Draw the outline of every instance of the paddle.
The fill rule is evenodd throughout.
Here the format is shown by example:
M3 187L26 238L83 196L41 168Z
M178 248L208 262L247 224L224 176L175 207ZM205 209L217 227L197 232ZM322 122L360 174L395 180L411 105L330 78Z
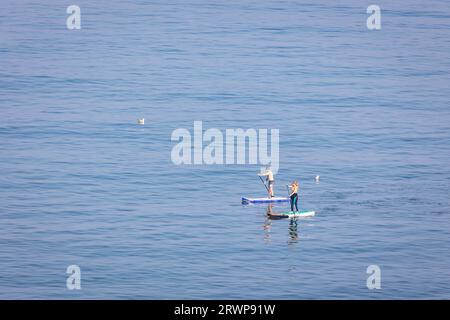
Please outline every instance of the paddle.
M263 179L260 175L259 177L260 179L264 185L268 193L269 192L270 192Z

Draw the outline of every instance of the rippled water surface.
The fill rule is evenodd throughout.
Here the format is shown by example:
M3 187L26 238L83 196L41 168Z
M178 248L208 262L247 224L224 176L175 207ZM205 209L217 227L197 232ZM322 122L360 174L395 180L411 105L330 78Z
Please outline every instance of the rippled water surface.
M0 298L103 299L111 298L156 299L267 299L450 298L450 107L450 5L448 1L377 1L382 10L382 30L370 32L366 27L367 3L354 0L338 1L75 1L81 7L81 30L66 29L66 5L56 0L2 2L0 23ZM179 127L192 131L195 119L203 121L203 128L276 128L280 130L280 165L276 185L277 195L285 195L284 185L296 178L301 182L300 208L318 211L315 217L297 221L266 219L267 205L242 206L241 196L265 196L264 188L256 175L260 165L175 166L171 161L172 131ZM82 268L81 290L66 290L66 267L74 264ZM368 265L381 267L382 290L369 290L366 285ZM136 118L146 118L145 126L136 125ZM275 205L274 210L286 210L287 205ZM313 181L320 174L320 184Z

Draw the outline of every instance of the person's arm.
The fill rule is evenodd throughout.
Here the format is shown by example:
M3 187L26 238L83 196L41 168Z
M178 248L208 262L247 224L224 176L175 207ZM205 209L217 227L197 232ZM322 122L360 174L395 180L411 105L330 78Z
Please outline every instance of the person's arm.
M270 174L267 172L263 173L260 173L257 175L262 176L267 176Z

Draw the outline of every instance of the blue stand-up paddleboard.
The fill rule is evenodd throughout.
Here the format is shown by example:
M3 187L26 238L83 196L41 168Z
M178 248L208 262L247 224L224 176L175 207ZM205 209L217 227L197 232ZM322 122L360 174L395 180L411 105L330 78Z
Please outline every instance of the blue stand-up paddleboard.
M287 202L291 201L290 200L289 198L285 197L277 197L267 198L269 197L261 198L252 198L242 197L242 203L245 204L249 204L268 203Z
M283 218L296 218L307 217L311 217L315 215L315 211L300 211L296 212L290 211L289 212L277 213L270 213L268 217L278 219Z

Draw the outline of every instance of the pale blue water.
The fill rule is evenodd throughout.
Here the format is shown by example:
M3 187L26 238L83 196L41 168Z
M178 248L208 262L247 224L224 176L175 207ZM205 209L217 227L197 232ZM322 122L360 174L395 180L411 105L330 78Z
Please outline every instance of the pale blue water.
M375 2L382 8L382 30L370 31L365 27L369 2L353 1L75 1L82 13L82 30L66 30L67 2L37 1L2 1L0 19L0 298L87 298L205 299L406 298L450 298L450 107L450 5L448 1ZM278 195L285 195L283 185L296 178L302 183L301 207L318 211L316 217L291 224L287 221L266 221L265 206L241 206L240 196L265 196L264 188L256 176L260 166L175 166L170 160L172 130L185 127L192 131L194 120L202 120L205 128L280 128L280 169L277 178ZM66 267L79 264L82 274L80 291L66 290ZM379 264L382 274L381 291L366 288L366 266ZM146 118L145 126L137 126L136 118ZM314 182L315 174L322 176L319 185ZM287 205L276 205L277 210L287 209Z

